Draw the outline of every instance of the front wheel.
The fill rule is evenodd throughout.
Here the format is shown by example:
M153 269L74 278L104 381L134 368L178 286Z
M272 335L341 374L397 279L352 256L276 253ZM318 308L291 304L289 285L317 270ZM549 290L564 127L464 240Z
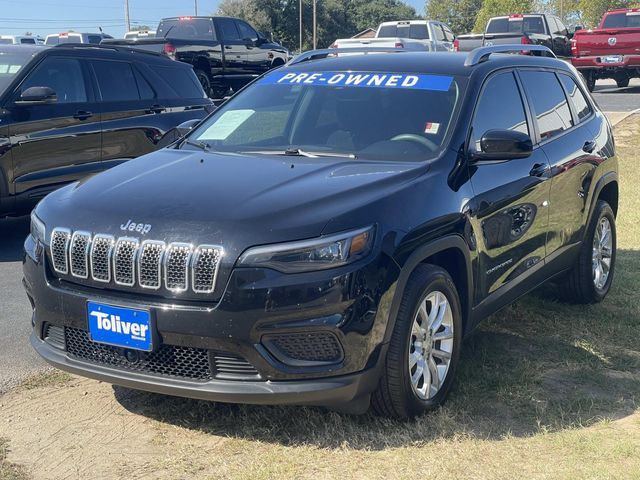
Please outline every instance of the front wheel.
M566 281L561 284L565 299L573 303L588 304L601 302L609 291L612 283L615 267L617 238L614 213L607 202L598 200L590 222L587 229L580 252L578 262L568 274Z
M462 321L459 297L455 286L449 274L438 266L425 264L420 266L414 271L406 285L385 360L385 367L377 389L372 396L372 405L375 412L388 417L410 418L436 408L444 402L451 387L460 352L462 337Z

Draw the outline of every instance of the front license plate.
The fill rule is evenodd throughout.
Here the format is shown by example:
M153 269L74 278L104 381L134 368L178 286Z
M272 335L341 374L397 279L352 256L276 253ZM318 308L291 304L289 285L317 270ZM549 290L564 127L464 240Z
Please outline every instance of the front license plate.
M614 55L612 56L605 56L604 59L604 63L621 63L624 61L623 60L622 56L618 55Z
M152 351L152 334L150 316L148 311L111 306L92 302L87 303L87 313L90 339L95 342L137 350Z

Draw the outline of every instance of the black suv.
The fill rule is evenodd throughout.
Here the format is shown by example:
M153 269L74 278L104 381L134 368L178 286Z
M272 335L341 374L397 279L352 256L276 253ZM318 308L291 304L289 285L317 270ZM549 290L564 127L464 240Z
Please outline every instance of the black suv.
M581 303L601 302L612 284L616 248L615 216L618 206L618 172L611 127L590 96L575 68L554 58L493 53L528 50L550 52L544 46L481 47L469 53L386 53L374 55L335 55L336 51L311 52L264 76L236 95L178 144L51 194L34 209L24 265L25 287L34 307L32 345L45 359L62 369L125 386L176 395L229 402L322 405L357 412L370 406L386 416L409 417L441 404L450 390L463 339L485 317L551 278L558 278L568 300Z
M204 118L214 108L199 84L190 66L171 61L160 55L115 47L106 48L84 45L63 45L54 48L19 46L0 46L0 216L26 213L47 193L65 184L167 145L176 138L176 127L185 121Z

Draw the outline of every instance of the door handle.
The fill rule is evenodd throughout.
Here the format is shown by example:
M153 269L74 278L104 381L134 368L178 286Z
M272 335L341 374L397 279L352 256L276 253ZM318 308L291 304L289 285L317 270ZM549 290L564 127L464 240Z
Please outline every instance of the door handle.
M73 116L74 119L83 120L85 120L93 116L92 112L84 111L77 111Z
M586 141L582 149L584 152L589 153L594 153L592 152L596 149L597 145L596 141L592 141L594 140L590 141Z
M161 113L166 111L166 107L160 105L154 104L145 112L148 113Z
M537 163L533 165L533 166L529 173L530 176L541 177L547 173L548 169L548 164Z

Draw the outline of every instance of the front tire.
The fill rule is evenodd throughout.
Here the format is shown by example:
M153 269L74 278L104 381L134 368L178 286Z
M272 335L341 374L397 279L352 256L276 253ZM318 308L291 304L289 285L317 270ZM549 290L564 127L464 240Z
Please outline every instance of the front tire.
M384 370L377 389L372 396L372 406L376 413L385 416L399 418L411 418L436 408L444 402L451 387L460 352L462 337L462 321L459 295L449 274L439 266L425 264L418 267L412 274L405 288L386 356Z
M617 239L614 213L607 202L598 200L590 222L587 229L580 252L578 262L568 274L566 280L561 285L565 299L572 303L589 304L601 302L606 296L610 289L614 274L615 267Z

